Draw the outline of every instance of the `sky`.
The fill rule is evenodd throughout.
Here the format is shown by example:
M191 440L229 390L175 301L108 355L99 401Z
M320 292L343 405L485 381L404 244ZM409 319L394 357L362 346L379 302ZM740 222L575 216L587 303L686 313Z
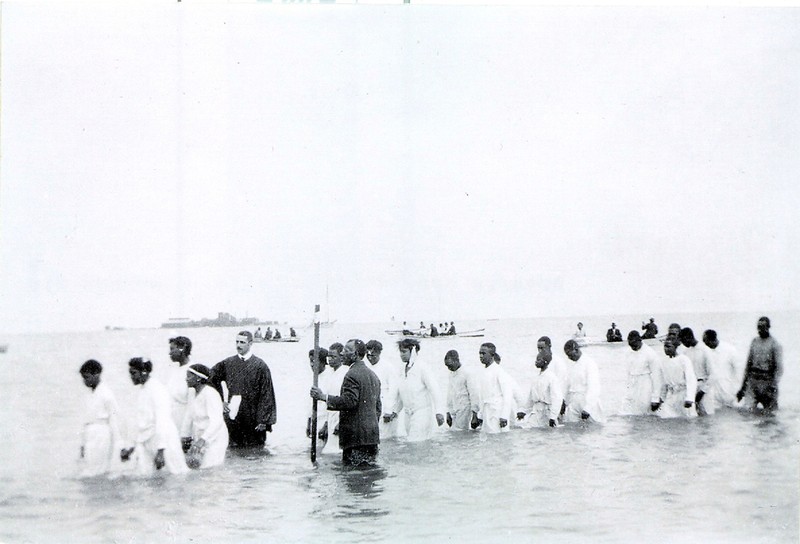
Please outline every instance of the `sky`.
M315 303L323 305L323 316L343 322L436 321L465 319L712 311L797 310L800 265L790 248L800 247L797 213L800 203L800 12L797 8L444 6L420 3L375 5L187 2L179 3L3 3L0 134L0 331L7 333L157 326L171 317L214 318L218 312L298 323L310 321Z

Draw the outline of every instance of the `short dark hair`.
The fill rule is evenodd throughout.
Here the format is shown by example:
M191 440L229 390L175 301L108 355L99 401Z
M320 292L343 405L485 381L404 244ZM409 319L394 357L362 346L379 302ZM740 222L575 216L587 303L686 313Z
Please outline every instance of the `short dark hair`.
M401 349L413 349L418 353L420 349L420 344L418 340L411 338L403 338L397 342L398 348Z
M319 363L323 364L327 364L328 350L320 347L318 353L318 359ZM308 354L309 358L313 358L314 349L310 349Z
M375 351L382 352L383 347L381 342L373 339L374 340L369 340L366 345L366 349L369 351Z
M460 361L460 359L459 354L457 350L451 349L446 353L445 358L446 359L450 358L451 359L456 359L454 360Z
M129 360L129 367L133 369L148 373L152 371L152 362L148 359L140 357L136 357Z
M169 344L174 344L187 356L191 355L192 346L192 342L188 337L182 336L177 336L169 339Z
M356 354L359 359L363 359L365 357L367 350L365 343L359 339L350 339L347 343L354 342Z
M685 341L690 341L695 340L694 334L692 329L688 327L684 327L686 328L681 329L679 336L679 337L682 342Z
M340 342L336 342L332 344L331 344L329 348L328 347L329 354L332 352L341 353L343 350L344 346Z
M635 330L632 330L628 333L627 338L629 342L632 339L641 339L641 336L639 332Z
M537 344L539 342L544 342L547 347L551 347L551 338L550 340L549 336L542 336L537 340Z
M82 374L89 374L96 375L102 373L102 366L97 360L90 359L83 363L81 367L79 372Z
M717 333L715 330L709 329L705 331L703 336L707 339L712 342L717 341Z
M492 357L494 361L498 363L501 361L501 357L497 352L496 347L493 343L489 342L488 342L481 344L481 347L487 347L491 352Z
M245 331L241 331L236 335L239 336L243 336L247 337L249 342L252 342L253 338L253 336L251 332L249 331L243 330Z
M578 343L573 339L570 339L565 342L564 346L564 350L565 352L569 350L577 349L580 347Z
M201 377L201 383L207 383L211 375L211 370L206 366L202 364L192 364L188 368L198 373L203 375L205 377Z

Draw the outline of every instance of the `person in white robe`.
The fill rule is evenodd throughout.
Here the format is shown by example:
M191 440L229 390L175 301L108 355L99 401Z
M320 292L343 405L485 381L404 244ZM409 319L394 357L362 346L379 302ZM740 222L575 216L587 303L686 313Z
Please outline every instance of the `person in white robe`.
M560 380L550 367L553 355L547 350L542 350L537 353L535 364L538 371L534 376L520 406L520 410L517 414L517 419L523 421L523 427L528 428L545 427L558 427L557 423L563 402L563 393L561 389Z
M477 416L480 406L480 399L479 386L474 372L470 369L461 364L459 355L456 350L449 350L445 356L444 363L450 372L448 384L448 390L446 406L446 422L451 429L458 431L470 431L473 415Z
M575 340L568 340L565 344L564 349L565 353L572 363L570 367L563 420L565 422L575 422L583 420L589 420L597 422L604 422L604 415L600 397L601 393L601 386L598 367L593 358L582 353L581 349Z
M395 398L395 389L398 383L398 377L399 369L394 366L388 361L381 361L382 351L383 347L380 341L374 340L370 340L366 345L367 352L366 357L370 364L370 368L375 372L379 379L381 384L381 401L384 408L390 407L390 400ZM399 429L400 418L387 418L381 417L379 421L379 431L381 440L397 437L400 434Z
M91 390L86 399L85 406L80 455L81 459L81 476L88 477L103 475L111 471L119 459L118 455L122 445L118 405L113 392L101 381L102 365L94 360L88 360L80 367L80 373L86 386Z
M491 343L483 343L479 350L479 360L485 367L479 374L480 408L478 414L474 416L471 425L472 429L480 426L481 433L495 434L509 431L511 413L515 411L514 407L515 401L514 396L513 381L499 365L501 358L496 349L495 345Z
M404 365L397 378L397 385L388 419L393 420L401 411L405 418L404 425L405 440L412 442L417 442L430 439L438 426L444 425L445 402L431 368L426 365L425 361L419 358L420 344L416 339L404 338L398 342L400 357Z
M129 361L129 371L133 384L139 388L135 415L134 446L121 450L121 460L128 461L133 454L136 475L149 476L160 470L177 475L188 471L178 430L172 418L170 398L166 388L156 380L151 378L152 364L149 360L136 357Z
M697 382L694 403L697 414L701 416L712 415L715 411L715 395L713 381L711 359L708 348L703 344L697 341L691 328L686 327L681 330L679 337L684 349L682 353L686 355L692 363Z
M338 342L336 342L329 347L328 354L328 373L327 381L320 388L325 395L340 396L343 382L348 369L343 367L344 361L344 354L343 356L344 345ZM324 443L321 453L341 455L342 451L339 445L339 441L338 437L339 431L340 412L335 410L326 410L326 420L319 432L319 437L323 439Z
M314 349L308 350L309 364L313 372L316 365L317 373L317 387L327 392L330 388L329 383L332 376L332 372L327 370L328 349L323 348L319 348L318 353L318 364L314 364ZM327 430L324 426L327 421L327 407L324 400L317 401L316 422L316 431L318 436L317 447L317 453L321 453L328 438ZM306 436L311 439L312 426L313 406L310 406L307 417Z
M697 415L694 405L694 401L697 390L697 381L694 371L694 367L690 359L684 354L679 354L677 350L679 339L669 336L664 342L664 352L666 356L660 361L659 369L661 388L658 402L653 404L651 408L661 418L691 418Z
M708 329L703 333L703 343L709 348L714 390L714 405L719 406L736 407L738 403L736 396L743 377L744 365L734 346L726 342L719 341L716 331Z
M186 373L192 348L192 343L190 339L184 336L178 336L169 340L169 354L171 361L179 365L170 367L166 385L171 401L171 407L173 420L178 428L182 425L187 407L194 394L193 390L187 386L186 377Z
M548 353L552 359L548 366L550 372L554 373L558 379L562 393L566 394L569 378L569 363L565 358L557 353L552 353L552 346L551 339L547 336L541 336L537 342L537 350L539 354ZM533 371L538 374L538 370Z
M652 415L651 404L659 401L660 387L658 380L658 357L655 351L649 346L644 343L639 331L633 330L628 333L627 341L631 350L627 355L627 375L626 394L621 411L621 415Z
M223 465L229 440L228 430L223 417L222 399L214 388L207 386L211 372L209 368L201 364L193 364L186 369L186 384L194 390L195 394L187 408L182 426L181 434L184 444L190 444L186 457L188 466L192 468L207 468Z

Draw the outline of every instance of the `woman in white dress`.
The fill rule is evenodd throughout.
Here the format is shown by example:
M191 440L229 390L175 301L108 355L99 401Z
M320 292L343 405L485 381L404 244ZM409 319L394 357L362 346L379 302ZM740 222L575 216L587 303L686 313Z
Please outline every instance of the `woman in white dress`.
M227 427L224 421L222 401L217 391L212 387L207 387L210 371L204 364L191 364L186 371L186 384L196 392L187 409L182 426L182 433L184 448L188 443L187 462L190 468L207 468L223 464L229 440Z
M82 462L82 476L95 476L105 474L110 470L122 446L118 412L118 405L113 393L105 384L101 383L102 364L94 360L88 360L80 367L80 373L86 386L92 390L86 400L85 411L85 420L83 429L80 455Z

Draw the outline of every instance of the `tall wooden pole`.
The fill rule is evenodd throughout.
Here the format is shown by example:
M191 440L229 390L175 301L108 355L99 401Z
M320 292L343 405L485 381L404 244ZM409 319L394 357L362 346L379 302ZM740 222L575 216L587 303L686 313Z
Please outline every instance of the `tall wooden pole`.
M319 316L320 306L315 304L314 323L314 344L313 361L314 363L312 367L313 371L313 386L318 387L319 346L319 331L320 327ZM311 428L311 451L310 456L312 464L316 461L317 437L317 399L312 399L312 405Z

